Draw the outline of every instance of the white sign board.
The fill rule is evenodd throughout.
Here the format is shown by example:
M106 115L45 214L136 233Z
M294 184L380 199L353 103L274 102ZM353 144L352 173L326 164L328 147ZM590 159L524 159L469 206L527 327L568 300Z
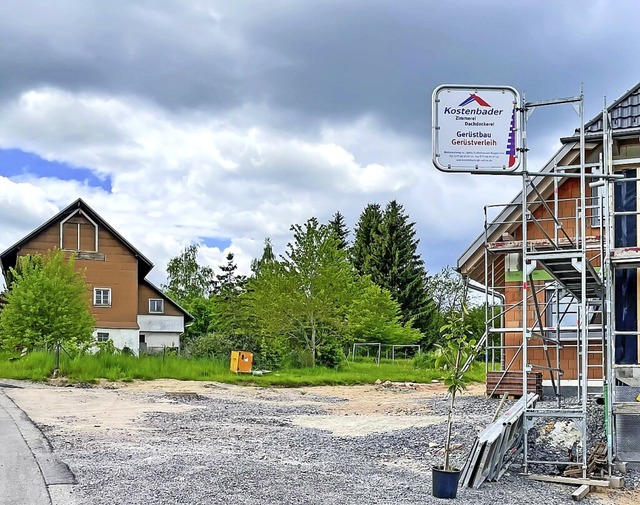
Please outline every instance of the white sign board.
M520 166L520 117L517 109L520 103L519 93L511 87L443 85L434 89L432 108L433 113L432 132L433 164L440 170L447 172L513 172Z

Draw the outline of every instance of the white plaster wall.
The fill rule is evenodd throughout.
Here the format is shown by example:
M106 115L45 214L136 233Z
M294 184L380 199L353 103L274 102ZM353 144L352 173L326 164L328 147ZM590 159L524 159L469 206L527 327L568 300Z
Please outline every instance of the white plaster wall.
M142 332L145 336L146 343L148 348L174 347L180 347L180 334L178 333L165 332L161 333L147 332ZM159 349L151 349L156 351Z
M164 332L168 332L178 334L184 332L184 316L153 315L138 315L137 320L141 333Z
M116 348L121 349L126 346L129 347L137 356L139 349L139 332L135 329L124 329L102 328L96 328L93 333L94 339L97 338L97 332L108 333L110 340L112 340Z

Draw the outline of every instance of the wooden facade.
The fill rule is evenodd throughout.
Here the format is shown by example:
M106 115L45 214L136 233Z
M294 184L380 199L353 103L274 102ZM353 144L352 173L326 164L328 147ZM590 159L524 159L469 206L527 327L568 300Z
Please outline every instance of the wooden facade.
M110 334L114 341L137 351L140 341L139 332L144 330L140 325L140 316L153 316L157 318L180 318L182 323L176 327L175 320L171 326L172 342L179 342L179 333L176 328L181 327L184 331L184 323L191 321L192 317L145 278L154 265L109 225L83 201L79 199L1 254L2 270L5 275L9 268L15 266L19 257L32 254L44 254L55 249L61 249L69 256L73 256L76 269L81 270L90 288L91 310L96 319L97 332ZM163 301L155 307L161 307L163 311L150 313L150 299ZM100 298L96 304L96 289L109 299Z

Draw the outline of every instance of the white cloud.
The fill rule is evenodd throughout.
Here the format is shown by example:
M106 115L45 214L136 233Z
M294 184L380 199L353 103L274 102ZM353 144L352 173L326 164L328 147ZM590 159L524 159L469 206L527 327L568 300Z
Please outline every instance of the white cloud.
M428 183L439 178L429 166L422 166L416 146L396 135L385 132L372 119L360 120L345 126L347 147L340 144L341 136L337 131L320 133L318 139L300 138L263 126L232 123L234 116L218 118L172 114L144 101L43 88L25 92L1 109L4 120L0 128L0 145L32 152L46 159L89 169L111 181L112 193L79 182L25 175L14 178L19 187L52 213L80 196L162 269L168 260L188 244L204 237L226 238L232 244L224 250L202 246L202 257L213 264L221 264L228 251L234 252L241 270L247 272L252 258L260 254L264 238L270 236L281 253L290 237L289 226L315 216L325 221L337 210L343 212L352 226L363 207L372 200L384 203L396 197L409 208L422 208L403 199L438 201L442 188ZM379 151L399 152L398 145L405 148L401 158L394 161L370 156L383 162L362 163L351 149L366 154L360 143L366 139ZM29 231L26 224L13 230L14 238ZM424 193L416 191L416 183L425 180ZM432 222L424 228L426 232L435 229ZM424 222L421 217L412 215L412 219Z
M600 111L602 93L617 94L633 84L636 72L626 55L639 47L632 29L607 38L611 19L622 19L635 13L636 3L599 1L581 10L582 18L574 15L579 2L522 6L500 0L487 0L478 11L478 30L449 33L440 20L453 18L464 2L444 2L427 11L409 2L401 6L382 2L251 2L243 4L202 0L183 2L96 2L28 0L0 6L0 26L7 42L0 47L0 65L4 78L0 84L0 148L21 149L46 159L88 169L110 185L110 190L28 173L0 180L0 248L9 245L80 195L157 265L153 280L161 283L165 262L191 242L209 237L208 243L231 244L201 248L203 261L219 265L231 250L246 273L252 257L260 254L264 237L272 237L277 253L282 253L290 237L289 226L315 216L324 221L339 209L352 228L365 204L397 199L416 223L423 256L431 270L452 262L482 230L482 209L485 204L510 201L521 187L518 178L441 174L431 166L429 147L429 94L441 82L503 83L516 86L531 99L550 99L576 92L585 81L589 114ZM568 106L561 117L553 107L535 113L529 130L531 167L545 163L560 135L570 135L578 120ZM602 71L594 72L594 61L600 61Z

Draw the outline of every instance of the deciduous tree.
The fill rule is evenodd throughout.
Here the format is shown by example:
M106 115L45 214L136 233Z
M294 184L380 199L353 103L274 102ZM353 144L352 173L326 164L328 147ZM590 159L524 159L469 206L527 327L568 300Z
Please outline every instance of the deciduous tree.
M73 257L67 259L64 253L55 249L44 256L27 256L19 258L17 267L9 271L11 281L5 296L6 304L0 315L1 342L4 348L11 349L18 347L33 347L51 348L60 343L68 347L82 347L92 342L92 336L95 320L90 311L90 288L85 282L83 274L75 270Z
M313 365L321 353L322 348L340 336L346 334L346 311L352 295L353 281L353 272L344 251L339 249L336 238L328 226L319 224L316 218L311 218L303 225L292 225L294 237L281 261L269 263L250 283L249 288L252 311L263 334L272 337L284 336L298 343L310 353Z
M162 287L166 294L175 300L194 317L194 321L184 331L183 341L186 346L196 338L212 331L217 328L219 320L214 296L209 296L215 291L216 279L213 269L207 266L201 266L197 260L198 244L192 244L175 257L170 260L167 267L168 281Z
M215 276L212 267L198 265L197 259L198 244L192 244L182 251L179 256L172 258L167 265L167 272L168 280L167 284L162 285L163 290L171 297L183 304L195 298L208 298L211 293L215 290Z
M372 282L368 276L358 278L356 285L356 289L348 311L348 320L349 332L355 342L377 342L389 344L414 344L421 340L422 335L419 331L411 327L410 323L402 323L401 318L402 314L399 305L392 297L390 292Z

